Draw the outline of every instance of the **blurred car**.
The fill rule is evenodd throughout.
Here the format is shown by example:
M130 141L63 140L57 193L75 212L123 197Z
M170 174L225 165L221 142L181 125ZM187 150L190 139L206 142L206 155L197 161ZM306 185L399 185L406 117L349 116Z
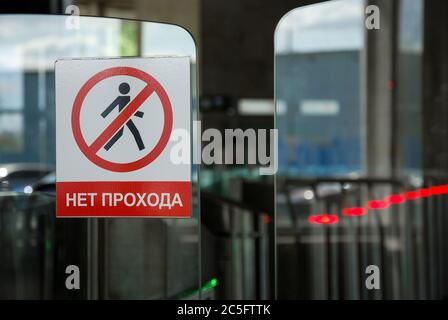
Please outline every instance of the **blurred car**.
M34 192L43 192L49 194L55 194L56 190L56 173L53 171L41 179L35 184L32 187Z
M16 163L12 164L0 164L0 189L4 191L13 191L20 192L31 193L33 190L32 186L45 176L54 171L54 167L52 165L37 163Z

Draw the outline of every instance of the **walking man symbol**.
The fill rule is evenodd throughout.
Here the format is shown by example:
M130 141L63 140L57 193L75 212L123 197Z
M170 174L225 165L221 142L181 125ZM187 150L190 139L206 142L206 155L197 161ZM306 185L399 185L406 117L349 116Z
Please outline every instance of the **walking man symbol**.
M117 97L101 114L102 118L106 118L110 113L113 110L118 106L118 111L121 112L126 105L130 102L130 96L126 94L128 94L130 90L130 85L124 82L119 85L119 91L122 95ZM126 123L126 125L129 129L133 135L137 145L140 151L146 148L145 147L140 134L132 119L129 119ZM123 134L124 128L123 126L107 143L103 148L108 151ZM134 115L140 118L143 118L144 113L138 110Z

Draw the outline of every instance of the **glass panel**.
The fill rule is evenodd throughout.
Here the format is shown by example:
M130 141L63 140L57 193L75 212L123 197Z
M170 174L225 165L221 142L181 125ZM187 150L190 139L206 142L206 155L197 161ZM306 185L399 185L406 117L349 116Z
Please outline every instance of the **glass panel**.
M279 158L281 172L303 176L319 174L323 176L353 173L361 171L360 104L360 67L361 49L363 45L362 8L363 0L333 2L294 10L287 14L278 25L276 36L276 66L277 70L276 97L280 103L277 110L277 126L279 130ZM340 79L343 71L344 77Z
M199 216L197 176L198 170L193 167L193 218L184 220L150 219L55 219L55 93L54 63L58 58L101 58L131 56L141 57L159 55L190 56L192 70L196 70L196 52L194 40L186 30L174 25L103 18L79 17L79 28L67 22L74 17L35 15L1 15L0 20L0 141L0 265L0 298L17 299L29 298L82 299L86 298L117 299L159 299L185 297L196 298L200 296ZM67 290L65 286L65 268L73 264L81 269L81 290ZM196 100L196 75L192 74L193 121L197 115Z
M275 36L276 92L277 127L279 131L279 151L280 173L277 177L278 298L329 299L442 299L447 295L447 260L445 207L447 203L446 154L447 125L445 108L447 100L446 85L447 22L444 13L448 5L428 0L402 0L386 1L338 0L295 9L284 16L278 25Z

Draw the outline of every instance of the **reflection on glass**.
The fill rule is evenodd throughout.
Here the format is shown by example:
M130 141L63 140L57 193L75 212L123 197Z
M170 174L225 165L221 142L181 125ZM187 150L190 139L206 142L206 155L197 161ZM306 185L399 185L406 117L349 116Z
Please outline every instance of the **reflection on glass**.
M13 111L23 108L23 88L22 84L23 82L23 78L22 73L17 71L4 68L0 74L0 112Z
M400 13L400 21L398 43L398 54L397 71L398 75L397 100L400 115L398 128L401 139L399 143L401 156L401 163L400 167L404 174L408 174L413 173L421 175L420 169L422 165L422 125L420 120L422 119L422 108L421 104L422 100L422 70L423 48L423 1L419 0L406 0L401 2Z
M319 175L323 176L353 173L361 171L360 106L360 72L361 52L363 45L363 0L345 0L293 10L283 17L276 30L276 95L278 103L277 125L279 129L279 156L280 172L299 175Z
M14 113L10 114L6 113L0 113L0 153L17 154L23 152L24 145L23 128L23 121L22 114L18 114Z
M324 299L441 299L447 297L446 272L446 229L445 208L447 204L446 143L447 130L445 113L446 93L446 34L439 33L446 28L446 18L432 19L443 7L433 1L396 0L380 2L381 30L368 30L364 23L367 2L359 0L339 0L295 9L283 17L276 30L275 41L277 127L279 131L280 174L277 178L277 225L278 285L280 298ZM365 284L371 267L379 271L378 290L373 290Z
M79 28L67 28L66 16L20 15L1 15L0 20L0 245L2 249L0 259L0 299L4 298L115 299L161 299L182 297L199 298L199 250L198 200L194 198L193 218L188 220L148 219L54 219L55 171L55 87L54 64L58 58L108 58L126 56L174 55L189 56L194 65L196 58L195 44L189 33L179 27L165 24L86 17L80 17ZM71 264L79 266L81 273L81 289L70 291L65 288L65 267ZM192 180L197 181L197 168ZM197 85L193 76L193 91Z

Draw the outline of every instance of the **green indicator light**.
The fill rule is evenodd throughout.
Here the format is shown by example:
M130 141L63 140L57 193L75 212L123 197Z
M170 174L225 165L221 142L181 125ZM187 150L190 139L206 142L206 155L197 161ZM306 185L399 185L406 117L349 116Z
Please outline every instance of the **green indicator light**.
M48 252L49 251L52 249L52 244L51 240L46 239L44 243L45 244L45 248Z
M212 278L212 279L206 282L198 289L185 292L178 295L177 298L180 299L194 295L198 294L199 292L203 292L213 288L217 286L218 282L219 281L215 278Z
M201 291L205 291L212 288L216 287L218 282L216 278L214 278L204 284L201 288Z

